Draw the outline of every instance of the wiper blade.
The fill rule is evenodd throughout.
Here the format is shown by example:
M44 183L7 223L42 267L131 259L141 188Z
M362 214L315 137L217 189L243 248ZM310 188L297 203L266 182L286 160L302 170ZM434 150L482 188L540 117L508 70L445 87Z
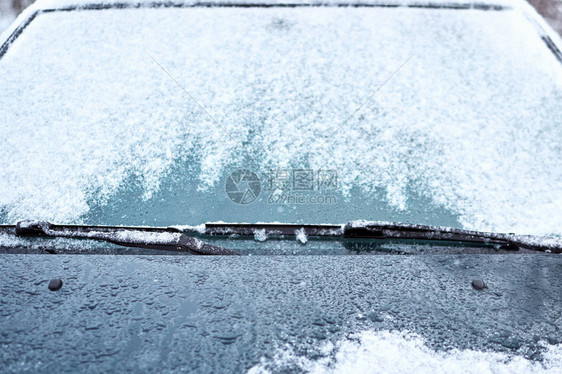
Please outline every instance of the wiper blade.
M453 228L397 223L361 221L351 221L343 225L308 225L273 223L248 224L244 223L208 223L204 225L204 229L189 229L185 230L208 236L220 235L235 236L252 236L261 231L268 237L272 238L279 237L292 237L304 232L307 236L318 237L372 239L405 239L442 242L453 242L479 244L490 246L498 246L503 249L519 250L520 248L543 252L562 253L562 239L556 240L535 236L473 231Z
M523 248L537 251L557 253L562 253L562 240L554 240L537 236L485 232L466 230L453 228L395 223L389 223L358 221L351 221L344 226L344 236L350 238L412 239L432 241L446 241L470 243L499 246L508 249L516 249Z
M238 255L239 253L222 247L206 243L193 236L204 236L253 237L260 232L269 238L280 238L295 237L304 234L308 237L343 239L361 239L420 240L426 242L452 242L477 244L510 250L525 249L544 252L562 253L562 238L547 238L535 236L473 231L453 228L397 223L361 221L351 221L343 225L309 225L274 223L209 223L196 227L134 227L112 226L60 225L37 221L23 221L14 226L10 226L18 236L32 236L72 238L102 240L123 246L182 252L200 255Z
M21 221L16 224L15 231L16 236L34 237L70 238L100 240L123 246L190 253L197 255L238 255L239 253L225 248L209 244L190 236L175 228L135 227L105 226L65 225L57 225L40 221Z

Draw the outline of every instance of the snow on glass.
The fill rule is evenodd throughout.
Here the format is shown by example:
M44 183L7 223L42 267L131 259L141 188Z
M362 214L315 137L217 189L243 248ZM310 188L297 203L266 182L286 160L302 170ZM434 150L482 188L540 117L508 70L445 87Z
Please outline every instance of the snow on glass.
M467 229L535 234L562 234L562 67L540 38L534 27L517 8L498 11L392 8L321 8L121 9L41 14L30 24L0 61L0 139L0 216L7 224L22 219L44 219L56 222L81 222L93 203L102 204L133 178L141 183L145 199L151 199L173 166L189 159L199 170L192 176L202 192L216 185L227 168L252 160L262 170L281 167L337 169L343 195L359 192L374 200L376 191L384 191L383 199L398 211L409 211L408 196L412 190L459 217L460 224ZM209 118L149 57L154 56L216 120ZM354 116L349 117L409 57L408 63ZM333 221L339 223L336 207Z

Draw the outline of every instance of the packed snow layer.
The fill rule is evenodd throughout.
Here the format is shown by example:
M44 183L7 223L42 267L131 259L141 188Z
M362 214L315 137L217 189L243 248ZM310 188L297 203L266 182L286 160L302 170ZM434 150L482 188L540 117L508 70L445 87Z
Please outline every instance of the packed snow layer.
M0 215L7 223L22 219L41 219L59 222L80 222L93 204L103 204L130 180L139 180L146 200L152 198L173 165L188 161L199 171L191 177L203 192L216 185L228 167L252 164L259 171L285 167L336 168L343 192L359 191L368 199L385 190L385 199L396 211L409 211L408 197L411 192L425 196L437 206L457 214L464 229L562 235L562 67L519 10L496 11L394 8L134 9L51 13L38 15L0 61L0 139ZM339 208L334 206L334 223Z
M22 247L39 252L40 253L44 250L51 250L55 249L62 252L67 251L75 251L80 252L97 251L102 252L103 250L113 254L118 251L122 251L124 247L116 247L119 249L114 249L116 246L103 241L91 240L82 240L67 238L50 238L44 241L34 240L37 238L18 237L11 234L0 232L0 246L4 249L12 249Z
M262 242L267 240L268 237L266 232L265 229L260 229L262 230L255 230L254 232L254 236L255 240Z
M383 331L377 332L367 331L340 341L335 345L327 344L323 349L325 357L314 360L294 354L290 347L279 350L271 360L262 359L261 363L249 369L248 374L258 374L282 371L288 369L314 373L424 373L537 373L560 373L562 369L562 345L546 345L542 361L532 361L520 356L502 353L455 349L445 352L434 351L426 346L423 338L407 333Z
M308 238L304 228L302 228L300 229L295 231L297 241L298 241L303 244L305 244L308 242Z

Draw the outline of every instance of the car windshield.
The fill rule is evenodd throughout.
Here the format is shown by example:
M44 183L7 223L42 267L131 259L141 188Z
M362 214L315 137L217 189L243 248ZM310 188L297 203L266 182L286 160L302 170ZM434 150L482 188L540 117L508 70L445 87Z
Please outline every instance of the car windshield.
M227 7L145 8L43 12L36 17L11 44L0 60L0 139L0 223L9 224L25 219L98 225L193 225L208 221L249 222L340 223L358 219L407 222L488 231L543 235L562 234L562 65L534 25L517 8L459 9L363 7Z

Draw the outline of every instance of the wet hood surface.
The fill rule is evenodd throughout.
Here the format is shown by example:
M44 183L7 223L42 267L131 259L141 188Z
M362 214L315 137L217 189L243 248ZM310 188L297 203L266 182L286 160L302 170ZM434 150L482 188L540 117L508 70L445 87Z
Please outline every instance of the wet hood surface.
M276 350L288 346L297 354L313 359L321 354L319 346L365 330L409 331L421 335L431 349L438 351L454 348L513 353L535 360L541 360L540 341L555 344L562 343L562 255L532 255L330 256L212 258L168 256L2 255L0 278L0 365L7 371L46 371L69 372L77 369L151 371L187 369L205 372L238 372L248 370L264 359L271 358ZM52 293L47 286L49 279L59 277L65 282L61 290ZM483 278L489 287L479 292L470 286L473 278Z

